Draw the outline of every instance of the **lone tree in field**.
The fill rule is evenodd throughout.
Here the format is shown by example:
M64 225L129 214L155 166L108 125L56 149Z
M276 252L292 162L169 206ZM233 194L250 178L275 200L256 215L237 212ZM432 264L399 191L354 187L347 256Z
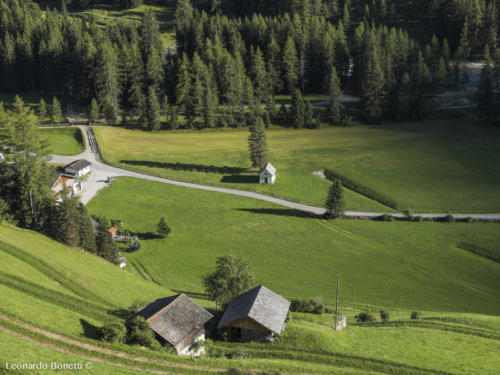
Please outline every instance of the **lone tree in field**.
M158 230L157 228L158 234L161 238L166 238L171 232L171 230L166 221L164 216L162 216L158 224Z
M216 262L216 271L203 277L203 284L208 295L218 303L227 304L235 297L252 286L254 279L251 269L245 260L235 255L226 255L218 258Z
M99 105L96 99L94 97L91 101L89 108L88 118L89 124L94 124L98 119L100 115L100 110Z
M262 169L266 164L268 162L267 157L268 150L267 147L267 140L265 130L265 126L263 121L261 117L258 117L254 125L250 129L250 134L248 139L250 154L250 158L252 163L252 167Z
M325 205L326 211L325 215L326 219L338 218L343 216L345 209L345 201L344 201L342 185L340 180L336 179L330 187Z

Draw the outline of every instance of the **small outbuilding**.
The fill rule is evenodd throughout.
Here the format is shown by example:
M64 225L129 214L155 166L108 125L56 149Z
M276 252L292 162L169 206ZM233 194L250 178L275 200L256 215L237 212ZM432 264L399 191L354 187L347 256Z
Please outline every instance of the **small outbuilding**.
M205 332L204 325L214 316L183 294L173 296L156 300L148 305L137 314L141 316L145 319L162 342L167 343L175 348L179 355L195 355L200 354L200 350L194 351L193 346L194 343L205 340Z
M283 297L273 292L264 286L259 286L234 298L230 303L225 311L221 320L218 325L218 329L229 327L231 330L231 336L244 341L271 341L281 334L286 325L286 319L291 303Z
M260 184L274 184L276 180L276 169L269 161L264 168L260 171L259 178Z
M112 227L108 229L108 231L111 235L113 239L117 239L119 237L119 233L117 228L113 227Z
M91 170L90 168L91 164L90 162L84 159L80 159L73 162L69 164L65 167L65 173L69 175L77 177L81 177L89 173Z

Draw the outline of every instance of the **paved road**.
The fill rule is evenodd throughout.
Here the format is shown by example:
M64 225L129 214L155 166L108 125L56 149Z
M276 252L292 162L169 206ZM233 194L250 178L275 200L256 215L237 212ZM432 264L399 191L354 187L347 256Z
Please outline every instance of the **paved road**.
M179 181L147 175L115 167L105 164L100 160L97 142L91 128L86 126L79 126L83 134L86 141L86 149L82 154L75 156L66 156L52 155L51 163L62 164L67 164L77 159L85 159L91 162L93 171L90 176L85 189L81 197L82 203L87 204L97 193L101 189L109 185L108 178L125 177L131 177L173 185L196 189L240 196L265 201L293 209L318 215L324 214L325 210L322 208L301 204L257 193L233 189L209 186ZM500 220L500 214L466 214L452 214L457 219L470 217L475 219L492 220ZM383 215L383 213L363 212L346 212L345 215L349 217L372 218ZM414 216L421 216L424 218L438 218L446 216L448 214L416 214L415 212ZM403 218L406 216L400 213L390 214L397 218Z

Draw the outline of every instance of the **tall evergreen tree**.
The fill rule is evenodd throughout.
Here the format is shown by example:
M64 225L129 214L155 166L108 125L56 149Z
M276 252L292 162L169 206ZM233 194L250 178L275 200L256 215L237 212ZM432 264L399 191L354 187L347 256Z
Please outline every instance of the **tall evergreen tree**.
M327 198L325 204L326 211L325 216L327 219L338 218L342 217L344 213L345 209L345 201L344 201L342 185L340 180L336 179L331 186L329 190Z
M497 113L498 113L496 96L498 95L495 91L494 66L489 49L489 47L486 47L485 56L484 55L485 64L481 71L480 79L476 93L477 109L479 118L490 125L495 122Z
M384 90L384 76L380 62L380 52L374 31L367 31L367 42L366 47L367 49L365 57L364 70L362 80L361 94L363 115L368 121L373 122L379 121L382 117L383 106L385 93Z
M98 120L100 113L99 105L96 99L94 98L92 98L88 111L88 116L89 124L94 124Z
M265 125L261 117L258 117L256 120L254 125L250 127L250 134L248 139L250 154L250 158L253 168L262 168L266 165L268 161L267 156L268 152L267 145L267 139L265 131Z
M153 131L159 130L161 126L160 113L160 104L157 97L156 92L153 86L150 86L148 90L147 107L147 122L148 130Z
M158 235L162 238L166 238L171 232L171 230L166 221L164 216L162 216L158 224L158 228L157 229Z
M59 102L56 97L53 97L52 104L50 105L49 112L49 116L51 121L56 124L64 121L64 118L62 112L61 106Z

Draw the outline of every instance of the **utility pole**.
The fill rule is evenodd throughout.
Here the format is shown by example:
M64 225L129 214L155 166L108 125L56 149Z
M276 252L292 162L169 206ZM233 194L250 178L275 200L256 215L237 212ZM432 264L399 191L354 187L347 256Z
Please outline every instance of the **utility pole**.
M340 287L339 282L339 276L337 276L336 283L337 283L336 296L336 301L335 320L335 330L337 330L338 319L339 315L339 291Z

